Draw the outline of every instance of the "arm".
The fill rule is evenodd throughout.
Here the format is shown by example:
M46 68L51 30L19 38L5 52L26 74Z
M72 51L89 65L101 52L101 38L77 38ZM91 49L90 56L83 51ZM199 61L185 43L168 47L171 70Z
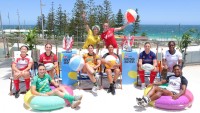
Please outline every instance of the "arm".
M99 67L100 67L101 63L101 60L99 58L97 61L97 65L93 68L96 69Z
M57 89L59 86L58 82L57 84L52 78L51 82Z
M138 63L139 68L141 68L142 64L142 59L140 59L139 58Z
M124 29L129 23L126 23L126 24L120 27L114 29L114 32L116 32Z
M180 92L179 93L172 96L173 99L177 99L184 94L185 94L186 88L187 86L186 85L182 85L181 88Z
M12 69L17 72L19 72L21 71L17 68L15 63L12 64Z
M157 59L154 59L153 62L154 70L157 66Z
M38 96L42 96L41 93L40 94L37 90L36 92L36 86L32 85L31 88L31 93L34 95Z
M88 30L90 29L86 20L85 13L83 13L82 16L83 20L85 25L86 31L90 31Z
M183 69L182 64L182 59L179 59L178 62L178 63Z
M153 83L153 85L161 85L167 83L167 82L164 78L163 80Z

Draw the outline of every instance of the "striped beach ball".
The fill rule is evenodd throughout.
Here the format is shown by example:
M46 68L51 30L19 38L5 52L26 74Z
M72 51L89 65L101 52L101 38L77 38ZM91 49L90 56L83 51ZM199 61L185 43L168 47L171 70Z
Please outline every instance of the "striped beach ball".
M128 9L125 14L125 19L126 19L128 23L132 23L136 21L137 17L137 15L136 11L132 9Z
M76 55L72 57L69 62L69 67L74 71L79 71L83 68L84 64L84 60L81 56L77 55Z

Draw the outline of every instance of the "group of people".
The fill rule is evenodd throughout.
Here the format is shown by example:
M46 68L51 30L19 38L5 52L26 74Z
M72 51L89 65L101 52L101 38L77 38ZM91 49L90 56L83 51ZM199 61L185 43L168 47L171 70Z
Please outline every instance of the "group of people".
M74 108L78 106L81 103L82 95L74 95L74 96L67 93L67 90L61 85L55 82L54 78L55 72L56 67L57 69L58 64L58 60L57 55L52 52L52 45L48 43L48 44L45 45L45 52L40 55L39 63L38 67L38 71L37 75L32 78L31 85L31 89L30 86L30 69L32 68L33 62L32 57L27 54L28 50L28 47L26 46L22 46L20 47L20 51L21 53L19 57L15 57L15 59L12 64L12 68L14 72L14 82L15 90L16 90L14 94L16 99L17 98L18 98L20 94L19 82L19 78L22 77L25 79L26 91L31 90L31 92L33 95L42 96L49 96L56 95L62 98L66 99L71 103L71 107ZM53 63L54 65L54 67L50 70L47 71L45 65L45 64L49 63ZM56 88L55 89L51 89L50 86L51 85L52 85Z
M31 82L31 89L30 86L30 70L33 64L33 61L31 57L27 55L28 50L28 46L21 46L20 50L21 52L20 56L15 59L12 64L12 68L14 72L14 85L16 89L15 98L18 98L20 93L19 84L19 78L22 77L25 79L26 88L27 92L30 88L32 93L33 94L39 96L47 96L56 95L68 100L71 104L71 107L74 108L81 103L82 95L77 95L73 96L68 94L64 87L55 82L54 79L55 70L58 65L58 60L57 55L52 52L52 45L48 43L45 46L45 52L40 55L38 70L37 76L34 76ZM81 71L87 74L94 85L91 92L97 93L99 86L96 79L95 74L101 64L112 66L109 68L105 68L105 72L107 76L110 86L107 92L115 96L115 84L121 72L120 67L121 69L121 60L118 54L113 52L114 48L118 48L116 40L114 36L114 32L124 29L128 24L118 28L110 28L107 22L103 24L103 33L99 36L100 27L97 25L93 26L91 30L87 23L85 17L85 13L82 16L84 20L86 29L88 33L88 36L85 43L82 48L88 48L88 53L84 54L83 57L85 64ZM148 41L144 45L144 50L139 54L138 67L138 74L140 78L141 82L141 87L143 90L146 86L145 81L145 70L141 68L143 64L150 64L154 67L150 73L150 82L149 86L154 86L146 96L141 98L136 98L137 102L139 103L143 102L145 104L158 98L162 95L167 95L171 96L175 99L181 96L185 92L187 85L187 79L182 76L182 56L180 52L175 50L175 42L171 40L168 44L169 49L163 56L163 70L168 72L172 75L166 77L161 81L155 84L154 80L156 76L158 71L157 64L157 58L155 53L150 50L151 45ZM94 52L94 46L100 42L100 36L104 42L108 50L108 52L102 58ZM108 61L104 59L109 55L113 55L118 61L114 66ZM54 66L51 70L47 71L44 64L53 62ZM169 83L167 89L163 89L157 86L164 83ZM56 87L53 91L50 87L50 83ZM115 73L113 78L112 73Z

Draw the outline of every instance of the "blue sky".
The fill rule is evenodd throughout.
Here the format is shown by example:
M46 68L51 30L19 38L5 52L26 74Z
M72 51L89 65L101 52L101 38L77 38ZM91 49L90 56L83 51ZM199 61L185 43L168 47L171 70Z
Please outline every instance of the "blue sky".
M170 25L175 24L175 25L179 24L190 25L200 25L200 0L110 0L112 5L112 11L116 14L120 8L124 14L127 9L134 9L138 8L141 21L141 24L155 24ZM9 24L8 17L8 13L9 13L11 25L15 24L19 24L18 23L17 9L19 11L20 19L20 24L24 24L25 23L26 25L35 24L37 20L37 18L40 14L40 0L0 0L0 10L2 18L2 22L4 26ZM46 0L42 0L43 4L45 4L42 9L43 9L43 12L46 16L49 11L51 6L51 2L53 1L55 9L57 9L58 5L61 4L63 9L64 11L64 9L69 13L72 11L74 4L76 0ZM102 4L104 0L95 0L96 5L97 4Z

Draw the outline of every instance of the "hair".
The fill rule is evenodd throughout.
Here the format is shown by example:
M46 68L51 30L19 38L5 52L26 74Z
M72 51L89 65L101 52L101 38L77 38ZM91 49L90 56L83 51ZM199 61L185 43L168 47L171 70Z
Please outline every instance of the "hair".
M92 25L92 29L93 31L96 27L100 32L100 27L98 25L94 25L93 27Z
M50 45L52 49L52 44L48 43L47 44L46 42L45 47L48 45Z
M182 68L179 64L175 64L173 67L174 70L177 66L178 67L181 69Z
M145 42L144 46L145 45L147 44L151 45L150 42Z
M23 47L25 47L28 51L29 49L27 45L24 45L20 47L20 51L22 48Z
M107 47L107 49L108 49L110 45L113 47L115 47L111 44L109 44Z
M168 47L172 42L174 45L175 46L176 45L174 41L169 41L168 43Z
M39 70L39 67L44 66L45 67L44 64L39 64L38 67ZM47 68L45 68L45 69L46 69Z

